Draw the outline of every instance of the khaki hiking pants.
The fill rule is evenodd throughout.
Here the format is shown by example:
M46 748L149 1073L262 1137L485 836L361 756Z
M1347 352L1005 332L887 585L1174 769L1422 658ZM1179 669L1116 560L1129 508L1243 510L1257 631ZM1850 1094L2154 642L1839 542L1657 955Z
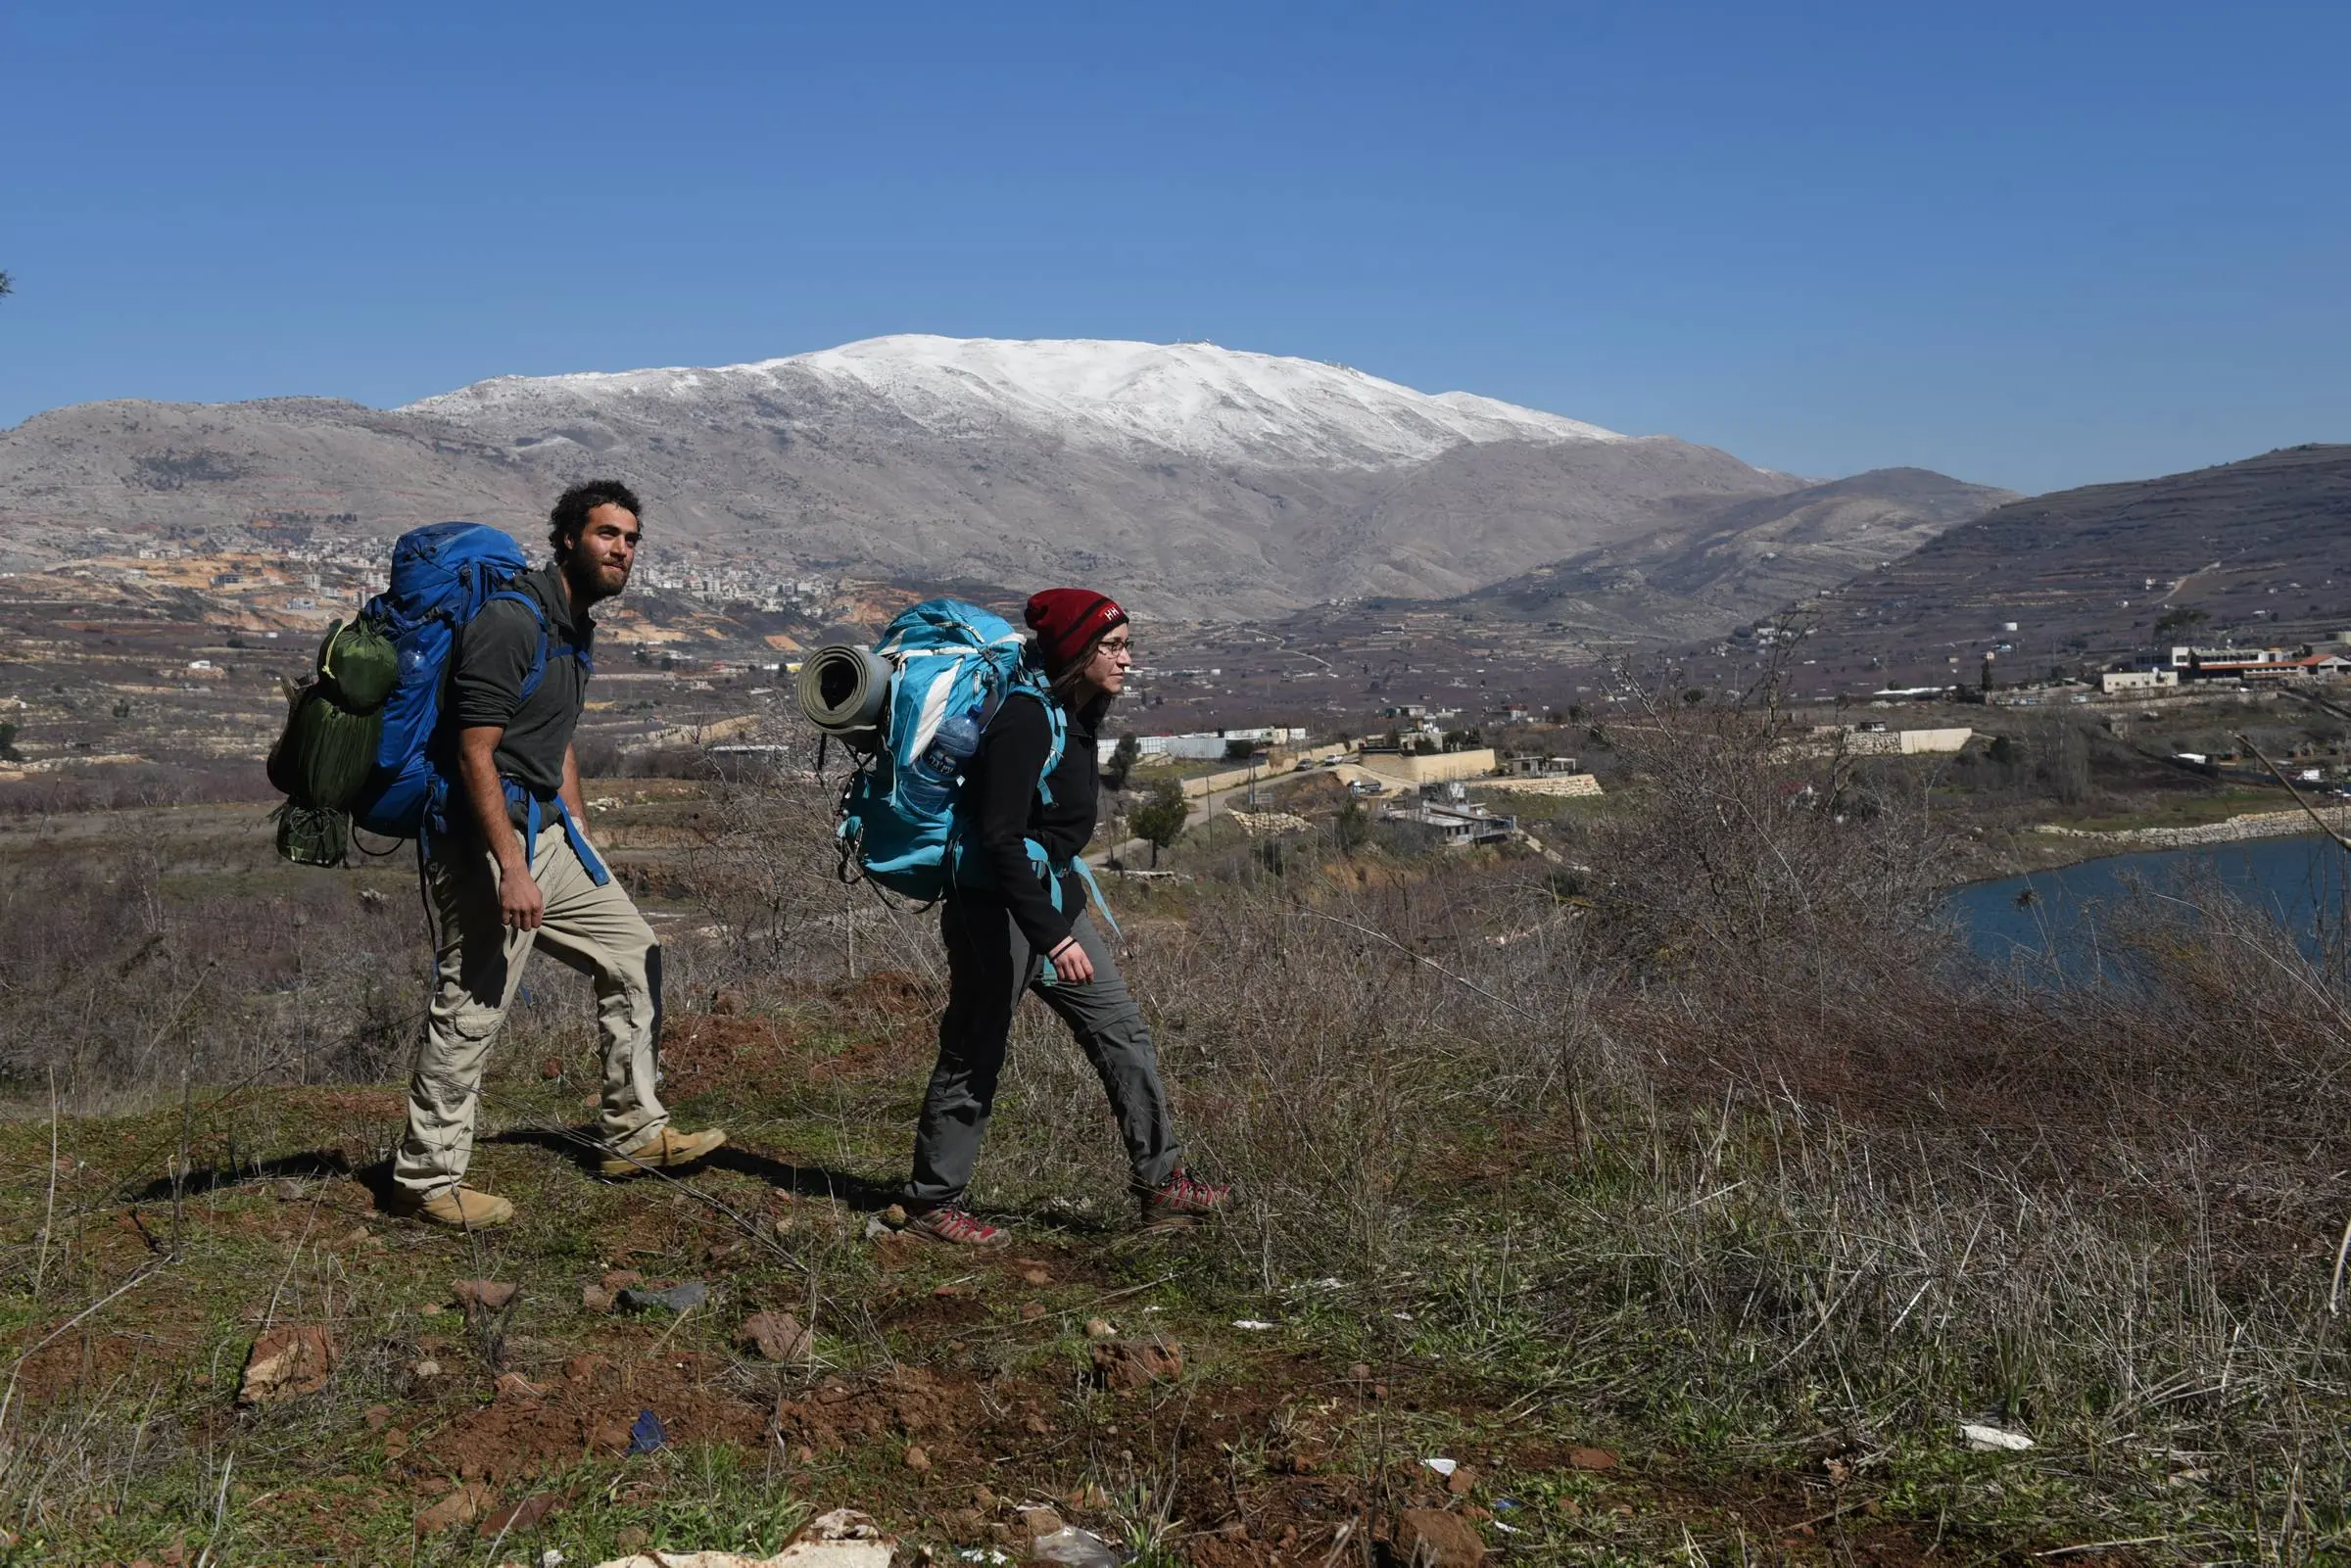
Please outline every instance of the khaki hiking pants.
M545 902L544 924L535 931L510 930L500 923L498 863L487 850L459 840L428 856L427 877L439 931L437 984L410 1081L408 1125L394 1163L394 1181L425 1197L458 1185L470 1162L482 1076L491 1045L515 996L531 952L537 947L593 980L604 1056L600 1129L612 1148L631 1149L659 1131L669 1118L657 1096L655 1053L661 1011L660 951L651 930L616 879L599 887L592 879L557 821L544 827L532 848L532 871Z

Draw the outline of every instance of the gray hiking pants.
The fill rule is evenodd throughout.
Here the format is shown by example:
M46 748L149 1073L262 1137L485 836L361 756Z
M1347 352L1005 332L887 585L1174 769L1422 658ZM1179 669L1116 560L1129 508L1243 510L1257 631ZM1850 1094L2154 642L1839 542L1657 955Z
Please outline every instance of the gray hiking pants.
M940 1023L938 1057L925 1099L906 1196L909 1207L928 1208L959 1200L969 1183L995 1096L1013 1014L1024 992L1032 989L1064 1021L1099 1074L1117 1118L1136 1188L1157 1188L1177 1168L1179 1153L1148 1028L1090 915L1080 914L1073 931L1094 967L1094 979L1083 985L1041 983L1042 964L1002 902L955 893L941 907L941 929L949 961L950 996Z
M616 879L598 886L556 822L544 826L532 850L531 868L545 903L543 923L535 931L514 930L501 924L497 860L465 839L438 845L426 864L439 936L437 983L411 1077L407 1130L395 1157L394 1181L422 1197L458 1185L470 1162L481 1080L492 1041L507 1014L535 947L591 978L603 1045L600 1131L613 1148L633 1148L660 1130L669 1118L655 1092L655 1049L660 1026L660 953L652 932Z

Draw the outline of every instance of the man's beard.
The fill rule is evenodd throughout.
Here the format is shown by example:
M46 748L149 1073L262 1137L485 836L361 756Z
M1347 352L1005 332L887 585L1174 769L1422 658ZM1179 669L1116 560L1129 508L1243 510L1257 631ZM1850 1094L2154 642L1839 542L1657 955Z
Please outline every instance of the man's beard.
M616 596L625 591L628 573L621 572L617 583L607 582L609 567L566 562L564 570L574 600L584 606Z

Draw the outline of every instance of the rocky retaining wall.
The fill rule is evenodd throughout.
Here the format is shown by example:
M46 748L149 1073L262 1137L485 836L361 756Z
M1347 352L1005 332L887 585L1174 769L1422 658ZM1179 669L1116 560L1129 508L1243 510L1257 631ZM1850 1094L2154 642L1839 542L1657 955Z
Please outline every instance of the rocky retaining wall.
M2148 828L2101 832L2073 829L2051 824L2039 825L2035 831L2056 835L2151 848L2184 847L2297 834L2313 831L2312 813L2298 809L2245 814L2213 823L2170 828ZM2318 817L2337 834L2351 833L2351 807L2319 808Z

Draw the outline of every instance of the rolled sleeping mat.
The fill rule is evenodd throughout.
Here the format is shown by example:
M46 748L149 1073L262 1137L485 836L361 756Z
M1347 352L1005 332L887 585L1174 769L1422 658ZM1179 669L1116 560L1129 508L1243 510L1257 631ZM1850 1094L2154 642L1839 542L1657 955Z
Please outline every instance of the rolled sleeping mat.
M865 744L878 740L888 702L892 668L869 646L850 643L829 643L814 650L804 662L797 678L796 695L803 714L820 729L844 740Z

